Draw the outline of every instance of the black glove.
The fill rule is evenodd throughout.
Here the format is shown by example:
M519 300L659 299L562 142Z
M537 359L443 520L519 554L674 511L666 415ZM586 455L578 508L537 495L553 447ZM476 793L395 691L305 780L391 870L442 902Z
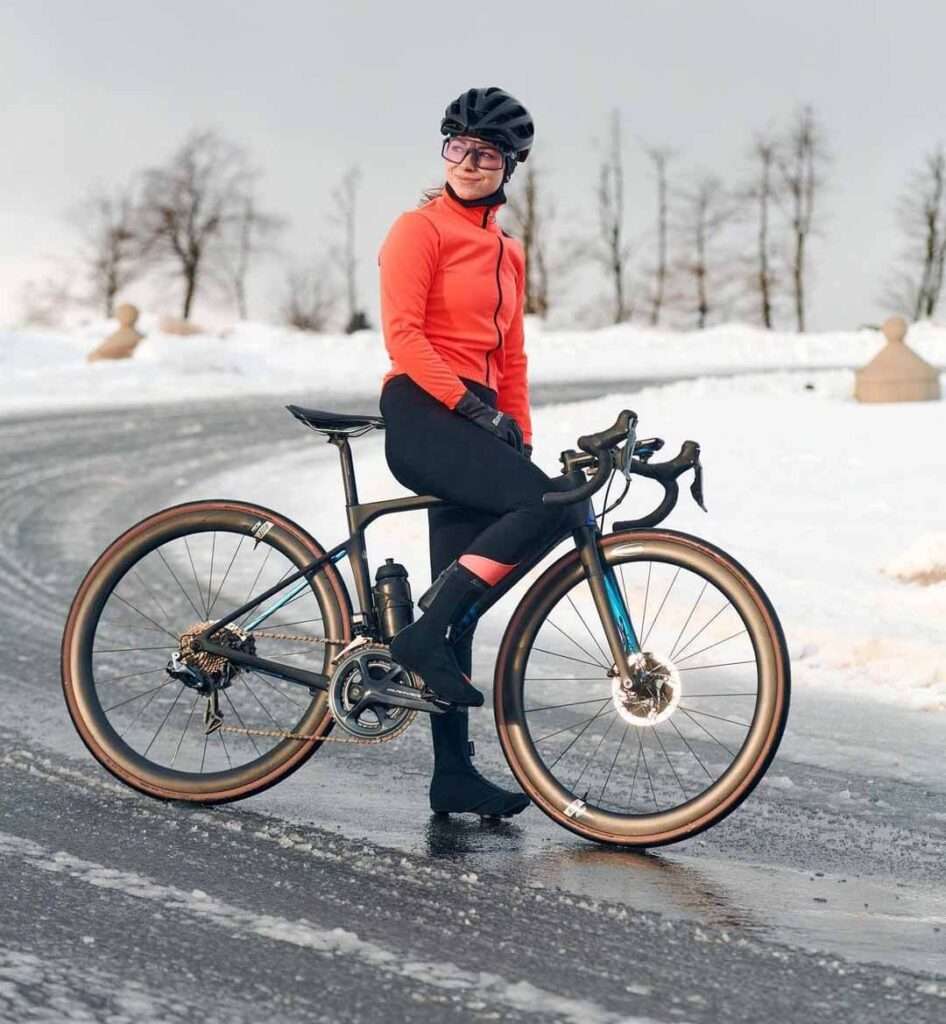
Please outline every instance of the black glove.
M531 461L533 449L533 446L530 444L523 444L523 453L527 459Z
M454 408L455 411L521 452L523 451L523 437L521 429L515 419L500 411L489 406L468 389Z

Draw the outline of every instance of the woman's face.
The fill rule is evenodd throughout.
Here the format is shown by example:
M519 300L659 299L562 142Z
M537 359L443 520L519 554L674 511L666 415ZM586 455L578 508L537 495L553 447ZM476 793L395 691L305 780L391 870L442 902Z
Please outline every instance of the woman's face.
M474 167L472 151L468 151L461 163L454 163L445 159L444 164L446 179L457 194L463 199L474 200L495 192L503 182L504 170L503 165L494 170ZM498 150L487 142L468 136L458 136L456 140L467 146L473 146L481 150L489 150L498 154Z

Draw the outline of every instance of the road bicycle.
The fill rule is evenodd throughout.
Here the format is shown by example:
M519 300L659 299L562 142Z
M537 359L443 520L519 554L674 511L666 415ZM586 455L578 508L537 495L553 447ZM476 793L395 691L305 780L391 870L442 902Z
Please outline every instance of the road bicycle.
M691 494L704 510L700 446L688 440L670 461L652 462L664 441L636 437L637 415L625 408L611 428L582 437L561 455L562 474L542 501L566 506L562 530L481 597L449 634L455 642L563 540L574 542L532 582L508 621L496 659L492 689L500 745L518 783L544 813L577 835L602 843L648 848L689 838L732 813L762 778L778 747L789 709L790 664L784 635L772 603L748 571L726 552L697 536L658 527L679 500L678 477L692 470ZM414 618L407 570L389 556L370 579L364 530L379 517L441 505L436 496L417 495L359 503L349 438L384 429L383 418L286 406L301 423L325 436L339 451L350 537L328 550L290 519L268 508L235 500L192 501L158 511L122 533L93 563L74 597L64 630L61 662L64 693L73 722L92 755L119 780L152 797L212 804L257 794L294 772L327 741L378 744L403 734L418 713L442 714L450 707L390 656L388 641ZM634 476L652 479L664 490L659 505L647 515L604 528L605 514L622 501ZM624 478L624 493L598 515L590 499L598 490ZM336 564L349 558L358 610ZM428 607L436 580L417 602Z

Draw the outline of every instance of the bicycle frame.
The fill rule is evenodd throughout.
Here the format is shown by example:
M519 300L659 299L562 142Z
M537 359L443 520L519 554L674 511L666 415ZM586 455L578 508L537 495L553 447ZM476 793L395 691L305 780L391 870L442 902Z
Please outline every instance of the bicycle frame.
M380 638L364 535L367 526L384 515L430 508L447 503L438 497L425 495L397 498L365 503L359 503L351 451L346 433L330 433L329 440L339 451L350 535L347 539L205 629L196 640L197 648L227 658L230 662L263 671L287 681L321 691L328 690L330 676L215 644L208 637L287 588L288 592L260 612L243 628L255 629L309 587L310 578L328 563L336 563L347 555L351 564L361 620L354 634ZM558 532L538 551L520 563L500 581L487 590L458 625L452 640L458 639L569 534L573 536L617 669L623 679L630 675L626 656L640 651L638 640L612 569L601 560L598 544L600 533L590 499L566 506L566 528ZM586 481L581 469L590 462L587 454L568 450L561 455L565 477L573 488ZM326 642L344 647L345 640L335 639Z

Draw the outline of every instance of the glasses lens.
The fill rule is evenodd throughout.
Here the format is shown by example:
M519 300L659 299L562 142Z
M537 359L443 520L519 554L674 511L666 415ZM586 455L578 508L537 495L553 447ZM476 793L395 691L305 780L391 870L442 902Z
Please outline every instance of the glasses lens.
M474 166L481 169L492 170L500 169L503 165L503 158L501 153L493 147L455 138L445 140L442 150L442 154L444 158L454 163L461 163L465 158L468 152L472 149Z

